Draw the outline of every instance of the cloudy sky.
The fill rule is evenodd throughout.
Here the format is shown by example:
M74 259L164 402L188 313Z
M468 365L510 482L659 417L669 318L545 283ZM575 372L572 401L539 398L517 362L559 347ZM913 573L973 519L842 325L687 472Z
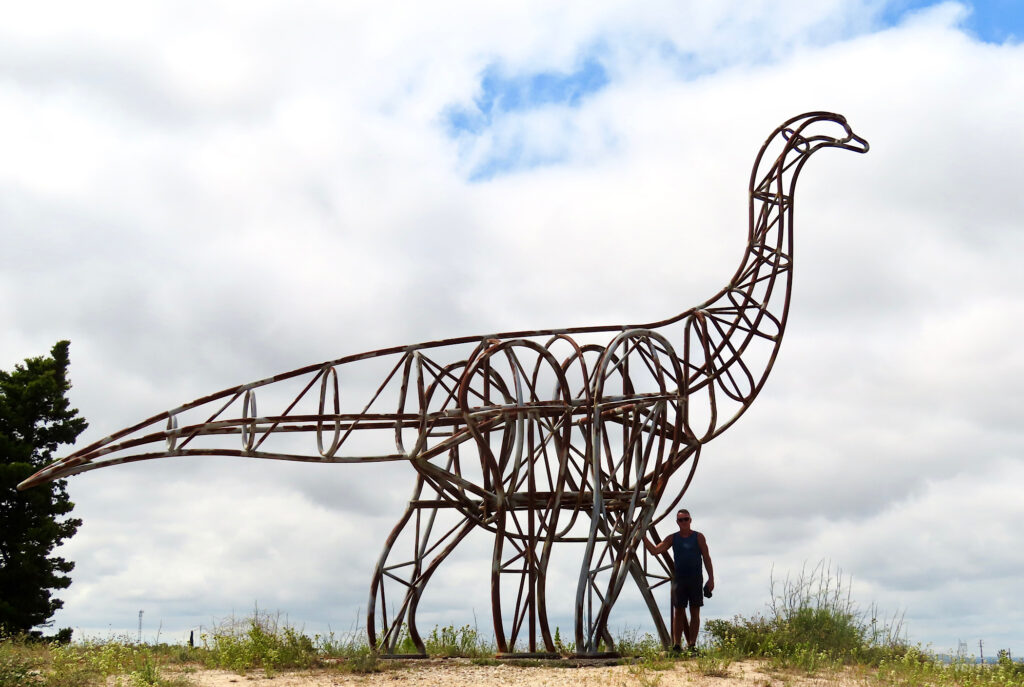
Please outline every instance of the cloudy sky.
M695 2L339 3L7 3L0 31L0 368L44 353L61 337L72 340L72 400L90 424L81 444L212 391L358 351L463 334L653 320L679 312L715 293L732 275L744 248L749 167L761 142L779 122L807 110L841 111L873 147L866 157L825 150L806 168L797 201L794 299L786 340L765 391L738 425L706 448L686 503L710 543L719 585L705 618L763 611L770 578L825 559L850 578L856 601L905 616L909 638L946 651L961 641L1024 653L1024 498L1024 380L1022 271L1024 200L1024 12L1011 0L954 3L861 0ZM68 486L84 525L62 552L78 564L56 623L95 636L134 631L141 609L145 637L179 641L192 629L260 605L313 632L361 626L372 566L414 483L409 466L323 466L196 457L109 468L72 478ZM420 625L476 623L489 630L489 543L474 537L442 568L421 602ZM612 617L613 628L653 629L637 599L626 594ZM552 618L564 631L572 623L564 604ZM574 594L574 571L555 581Z

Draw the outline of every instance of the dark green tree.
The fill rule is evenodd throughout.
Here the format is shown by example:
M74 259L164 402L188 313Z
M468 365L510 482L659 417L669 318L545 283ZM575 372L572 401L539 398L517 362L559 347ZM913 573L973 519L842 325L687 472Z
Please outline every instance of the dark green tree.
M24 365L18 363L12 372L0 370L0 631L9 634L28 632L33 627L46 625L64 602L52 596L51 591L67 588L72 581L67 575L75 564L51 553L53 549L76 532L82 520L67 517L73 508L63 480L20 492L16 490L17 484L54 459L57 448L63 444L71 444L88 425L70 405L66 395L68 391L69 341L60 341L52 348L50 356L25 359Z

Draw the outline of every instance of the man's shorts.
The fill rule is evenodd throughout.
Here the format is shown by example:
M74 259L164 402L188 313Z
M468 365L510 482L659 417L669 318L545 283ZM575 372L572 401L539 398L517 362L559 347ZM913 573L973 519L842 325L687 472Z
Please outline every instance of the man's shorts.
M693 607L700 607L704 605L703 586L703 579L700 577L687 577L674 580L673 585L673 607L680 608L688 606Z

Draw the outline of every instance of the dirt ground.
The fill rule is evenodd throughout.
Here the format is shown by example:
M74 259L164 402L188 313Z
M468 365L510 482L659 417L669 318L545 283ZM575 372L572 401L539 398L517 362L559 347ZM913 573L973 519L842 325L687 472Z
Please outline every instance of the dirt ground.
M544 667L511 665L477 666L465 659L409 661L386 668L383 672L365 675L344 673L336 669L279 673L269 677L262 673L243 675L224 671L204 670L189 675L193 683L205 687L331 687L345 685L357 685L361 687L455 687L521 685L553 687L674 687L678 685L689 687L853 687L863 683L851 675L810 676L773 671L766 665L749 661L730 664L724 677L702 675L696 661L680 661L668 670L658 671L635 665L574 667Z

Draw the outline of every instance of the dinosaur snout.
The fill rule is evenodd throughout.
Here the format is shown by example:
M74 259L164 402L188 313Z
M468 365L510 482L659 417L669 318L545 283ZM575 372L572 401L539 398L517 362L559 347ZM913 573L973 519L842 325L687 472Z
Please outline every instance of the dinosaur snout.
M847 129L848 136L845 138L837 141L838 146L848 150L860 153L867 153L870 147L868 142L863 138L852 132L851 130Z

